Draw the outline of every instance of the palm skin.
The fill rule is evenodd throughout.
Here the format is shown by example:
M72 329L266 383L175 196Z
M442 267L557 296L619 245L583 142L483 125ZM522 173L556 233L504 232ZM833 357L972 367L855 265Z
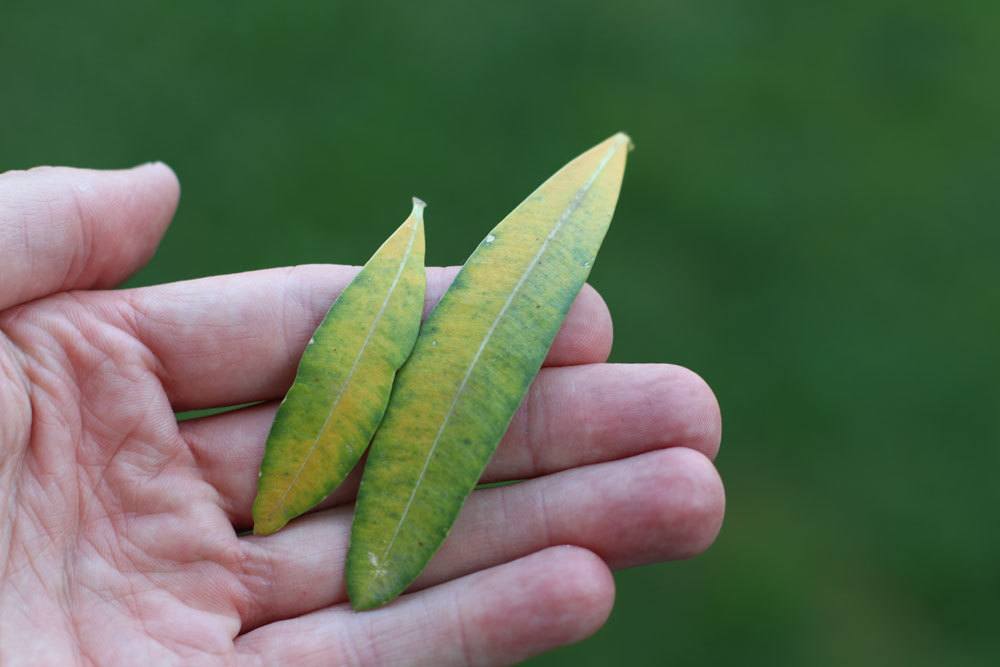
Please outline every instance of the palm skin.
M330 265L279 269L129 290L108 290L148 260L172 216L179 195L176 180L162 164L118 172L46 169L0 175L0 663L7 665L507 664L589 635L604 622L614 601L610 569L691 556L707 548L720 527L724 502L721 483L711 462L720 441L720 418L713 394L696 375L672 365L605 365L611 338L610 319L602 299L589 287L582 292L553 346L546 364L484 476L484 481L528 479L521 484L476 491L446 544L408 594L381 610L357 614L347 606L342 576L356 475L313 513L268 538L246 535L259 462L271 418L310 333L355 269ZM174 411L260 401L255 407L178 423ZM431 269L427 307L444 291L455 270Z

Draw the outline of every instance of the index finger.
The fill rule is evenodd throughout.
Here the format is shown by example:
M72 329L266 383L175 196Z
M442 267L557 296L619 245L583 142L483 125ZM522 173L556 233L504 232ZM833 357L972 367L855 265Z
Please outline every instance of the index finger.
M307 265L289 268L264 270L109 293L119 307L112 309L159 361L157 372L175 409L184 410L229 405L278 398L290 387L301 352L333 301L358 271L358 267ZM612 332L611 319L606 304L594 289L586 285L575 301L549 353L546 365L572 365L605 361L610 351ZM439 300L458 272L458 267L428 269L426 312Z

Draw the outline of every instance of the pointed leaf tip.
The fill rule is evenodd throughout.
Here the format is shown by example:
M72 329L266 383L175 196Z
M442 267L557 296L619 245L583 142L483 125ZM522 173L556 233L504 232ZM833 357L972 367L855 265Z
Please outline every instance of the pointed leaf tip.
M635 150L635 145L633 141L629 135L622 131L620 131L613 136L619 142L624 143L629 151Z
M622 145L626 146L628 151L634 150L635 146L634 143L629 135L623 131L619 131L610 137L607 141L607 143L612 143L619 146Z

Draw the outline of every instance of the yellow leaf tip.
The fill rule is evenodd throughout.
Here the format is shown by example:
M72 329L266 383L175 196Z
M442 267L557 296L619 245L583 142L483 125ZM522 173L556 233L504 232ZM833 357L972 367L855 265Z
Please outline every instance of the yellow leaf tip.
M415 215L422 215L423 210L426 208L426 204L423 200L419 198L414 196L412 199L412 207L413 205L412 214Z
M626 145L629 151L634 150L635 146L630 136L626 132L618 131L612 138L616 143L620 145L622 144Z

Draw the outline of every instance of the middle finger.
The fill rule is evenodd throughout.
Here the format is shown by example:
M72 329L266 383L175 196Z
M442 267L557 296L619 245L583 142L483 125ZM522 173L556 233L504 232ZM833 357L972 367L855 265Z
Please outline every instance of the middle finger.
M664 447L681 446L697 450L711 458L716 454L721 436L721 418L715 396L702 378L682 367L663 364L594 364L542 369L483 475L484 482L529 478L577 466L617 459ZM237 528L251 527L251 509L267 434L278 406L272 403L181 423L180 429L200 464L202 475L218 490L223 508ZM360 476L360 466L318 509L353 501Z

